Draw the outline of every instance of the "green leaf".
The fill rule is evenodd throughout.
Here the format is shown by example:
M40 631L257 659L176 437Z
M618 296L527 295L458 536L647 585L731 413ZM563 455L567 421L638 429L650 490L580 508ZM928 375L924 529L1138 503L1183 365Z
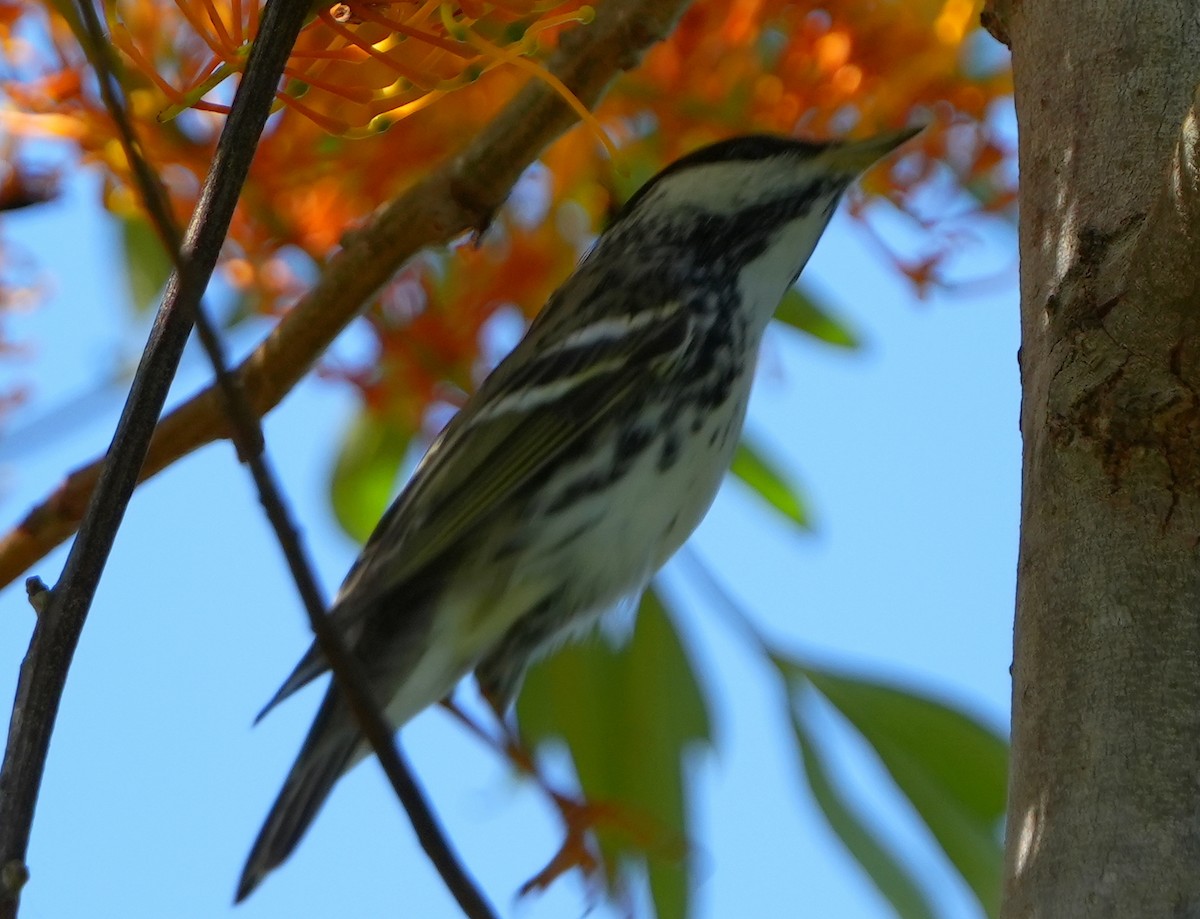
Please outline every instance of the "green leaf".
M791 720L809 787L818 805L835 833L902 919L932 919L935 915L932 906L905 865L877 840L874 833L854 811L832 780L796 698L791 703Z
M861 345L861 341L855 332L820 306L808 295L793 286L784 297L774 316L776 320L826 343L850 350L858 349Z
M610 868L645 862L658 919L686 919L695 866L688 850L689 831L685 798L685 756L699 744L711 741L707 706L690 661L658 596L648 591L642 602L633 636L625 647L615 650L602 638L568 646L532 668L517 707L522 734L531 744L564 740L571 753L584 797L589 801L616 803L626 818L621 827L603 824L596 835Z
M337 522L346 533L359 542L365 542L391 500L399 470L411 438L411 433L368 411L361 411L352 423L344 438L331 478L331 503Z
M142 313L155 306L171 272L172 264L158 237L147 220L139 216L126 218L121 221L122 237L127 269L128 287L131 304L135 312Z
M803 500L793 485L786 480L783 474L743 437L735 453L730 472L751 489L771 507L802 529L812 530L812 523Z
M791 683L802 678L823 695L854 727L873 748L894 781L918 813L990 917L998 914L1001 883L1002 855L999 828L1004 814L1007 776L1007 744L1001 736L972 717L935 700L902 689L781 659L778 664Z

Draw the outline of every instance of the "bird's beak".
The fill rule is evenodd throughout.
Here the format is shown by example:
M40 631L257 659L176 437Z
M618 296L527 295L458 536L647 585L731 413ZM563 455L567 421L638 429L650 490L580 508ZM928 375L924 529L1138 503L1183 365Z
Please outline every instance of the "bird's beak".
M927 126L921 125L892 132L882 133L865 139L846 142L833 148L832 153L836 166L843 169L848 173L859 174L923 130Z

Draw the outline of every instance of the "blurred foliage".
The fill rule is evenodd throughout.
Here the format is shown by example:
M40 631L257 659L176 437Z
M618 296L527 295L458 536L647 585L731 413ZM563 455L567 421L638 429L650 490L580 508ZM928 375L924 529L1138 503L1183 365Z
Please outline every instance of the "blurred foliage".
M391 496L411 443L427 425L429 407L470 389L488 364L489 321L504 310L531 317L623 200L664 163L704 142L756 130L824 136L864 134L919 118L935 122L900 158L866 176L850 210L879 245L880 256L921 290L937 284L950 245L939 241L940 217L919 211L922 194L939 185L967 193L975 216L1010 213L1015 196L1011 157L987 126L989 107L1011 94L1011 74L977 26L980 0L697 0L672 34L611 88L590 127L572 131L550 147L478 246L462 245L427 254L398 273L365 315L370 344L356 362L324 370L363 396L331 476L331 499L340 526L362 540ZM316 6L296 48L222 256L222 276L244 307L278 314L305 290L346 231L464 145L526 79L547 79L541 65L564 29L589 21L592 9L576 1L355 2ZM644 861L660 917L685 917L693 884L686 757L713 740L705 692L659 595L649 594L630 642L617 650L600 641L567 648L532 671L518 710L523 731L534 744L566 743L585 799L608 806L591 834L616 891ZM812 717L814 701L834 708L867 743L989 913L994 913L999 880L997 829L1004 798L1004 742L968 716L922 696L808 665L755 638L787 689L781 714L792 725L806 782L831 826L901 917L936 915L922 886L858 810L831 767ZM137 130L182 222L195 203L235 81L257 29L259 8L249 0L109 0L104 6ZM102 178L103 204L120 223L132 306L140 311L154 302L167 266L141 211L110 118L97 97L69 0L0 0L0 144L8 169L5 188L29 173L30 152L56 139ZM732 473L793 526L809 526L807 506L786 475L753 445L743 444ZM810 295L796 290L782 304L779 321L837 348L856 348L858 337ZM870 227L871 202L885 201L928 241L916 260L894 253ZM17 284L0 257L0 293ZM38 200L20 193L16 207Z
M788 687L792 722L814 797L832 826L901 916L936 915L912 896L917 882L905 878L909 870L879 847L877 854L861 851L863 831L848 820L832 781L813 780L816 758L810 696L818 695L835 708L867 743L991 918L999 914L1002 857L1001 824L1004 814L1007 776L1007 743L991 729L960 710L917 693L817 667L780 655L772 655Z
M794 286L785 296L775 314L775 320L784 325L800 331L822 342L849 350L856 349L861 345L857 334L819 304L811 295Z
M743 438L735 453L730 471L733 477L739 480L778 513L803 530L810 530L812 525L808 510L800 493L788 480L785 473L765 457L759 449Z
M709 712L698 678L658 595L650 590L642 600L632 638L619 649L602 640L567 646L531 671L517 708L523 736L530 742L565 741L594 817L597 839L616 891L621 889L622 871L630 860L646 860L652 894L660 919L684 919L693 885L689 844L686 757L712 742Z
M121 220L121 233L127 269L126 274L131 305L135 312L149 311L157 306L158 299L168 279L172 267L170 258L148 221L135 214Z
M357 541L364 544L393 497L401 465L411 440L411 432L369 411L363 411L356 416L346 432L331 476L330 499L339 527Z

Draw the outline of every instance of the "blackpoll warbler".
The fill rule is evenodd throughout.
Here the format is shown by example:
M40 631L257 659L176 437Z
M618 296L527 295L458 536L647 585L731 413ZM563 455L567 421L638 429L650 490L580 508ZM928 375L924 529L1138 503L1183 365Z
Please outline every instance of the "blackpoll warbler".
M738 137L700 149L665 168L635 193L568 280L555 292L522 341L483 383L428 451L407 486L382 518L338 594L330 615L363 665L389 720L397 727L446 695L473 669L483 692L501 712L513 701L529 663L627 598L635 597L698 525L712 501L739 439L763 331L816 245L842 193L858 174L917 132L909 130L849 143L814 144L775 136ZM292 852L339 777L370 751L338 689L331 685L291 772L249 856L238 890L239 901ZM327 669L314 645L263 713Z

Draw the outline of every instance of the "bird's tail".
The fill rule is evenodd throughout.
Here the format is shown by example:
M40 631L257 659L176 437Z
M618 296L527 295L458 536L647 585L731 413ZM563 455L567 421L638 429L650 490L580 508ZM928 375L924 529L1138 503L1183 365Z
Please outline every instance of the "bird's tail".
M236 902L244 900L270 871L282 863L293 851L316 816L337 780L352 764L362 740L358 727L336 688L331 686L297 758L251 850L237 888Z

